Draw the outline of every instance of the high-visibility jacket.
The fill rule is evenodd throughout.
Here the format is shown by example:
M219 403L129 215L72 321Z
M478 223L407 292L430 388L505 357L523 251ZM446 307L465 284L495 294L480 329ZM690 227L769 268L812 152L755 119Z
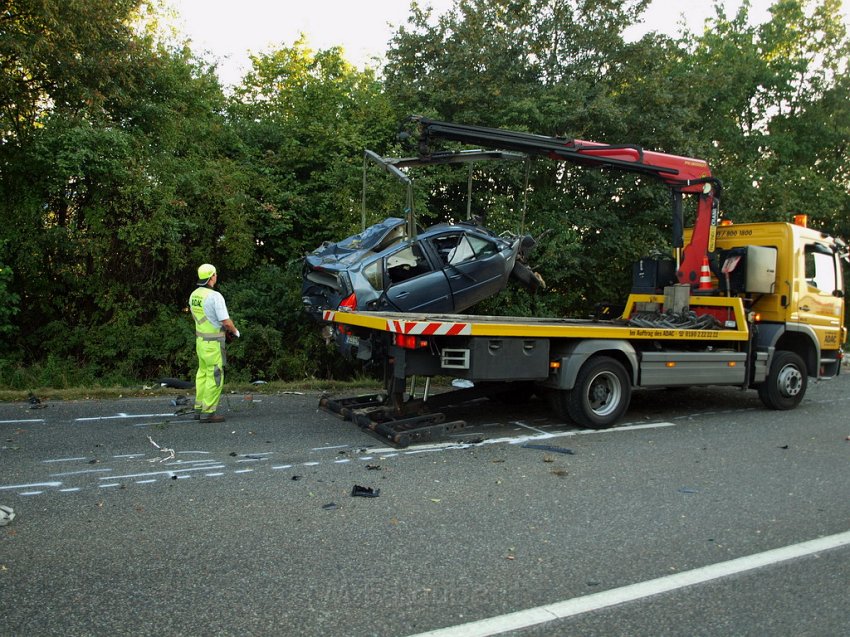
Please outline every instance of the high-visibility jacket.
M204 302L213 290L208 287L198 287L190 296L190 310L194 319L196 328L196 336L207 341L225 341L225 333L222 327L215 327L207 317L204 311Z

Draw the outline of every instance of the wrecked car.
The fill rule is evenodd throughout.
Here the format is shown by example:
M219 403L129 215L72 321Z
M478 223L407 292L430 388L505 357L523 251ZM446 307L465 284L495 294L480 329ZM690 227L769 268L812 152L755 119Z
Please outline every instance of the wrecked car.
M438 224L419 232L412 239L406 232L406 220L391 217L339 242L326 242L304 258L302 300L307 313L319 320L323 311L339 309L431 313L460 313L505 288L511 275L533 290L542 286L542 279L525 264L525 257L535 243L531 236L500 236L471 221Z

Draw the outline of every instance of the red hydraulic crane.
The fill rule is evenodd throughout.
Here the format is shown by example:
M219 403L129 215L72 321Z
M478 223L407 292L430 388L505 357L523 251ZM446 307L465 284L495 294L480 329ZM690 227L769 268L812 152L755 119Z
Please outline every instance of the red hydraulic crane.
M672 195L672 215L673 247L678 250L684 248L681 259L677 259L677 279L697 289L703 258L715 250L715 233L719 215L719 196L722 188L719 180L711 175L710 168L705 160L646 150L634 145L612 145L596 142L451 123L416 116L411 118L419 127L419 153L423 158L431 155L431 140L443 139L503 150L515 151L593 167L606 167L650 175L669 185ZM690 243L684 247L683 230L682 199L684 194L698 196L696 218Z

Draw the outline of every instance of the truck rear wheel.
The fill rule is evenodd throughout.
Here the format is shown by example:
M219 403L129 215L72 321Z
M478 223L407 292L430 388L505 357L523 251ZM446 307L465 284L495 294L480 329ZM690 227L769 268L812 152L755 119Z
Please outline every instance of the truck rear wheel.
M778 351L774 355L766 381L758 386L758 395L766 407L777 410L790 410L797 406L801 401L805 394L807 386L807 370L804 362L800 356L793 352L787 351Z
M629 405L631 393L631 385L628 374L622 364L615 359L605 356L599 356L591 359L583 365L577 376L574 388L570 391L562 392L560 397L563 409L573 421L582 426L597 429L612 427L623 416Z

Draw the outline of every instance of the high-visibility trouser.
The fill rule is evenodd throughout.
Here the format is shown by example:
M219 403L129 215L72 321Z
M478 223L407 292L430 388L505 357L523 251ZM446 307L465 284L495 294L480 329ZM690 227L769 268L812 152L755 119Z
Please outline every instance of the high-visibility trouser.
M223 369L226 362L224 334L203 334L198 331L196 341L196 348L199 364L196 378L195 411L207 414L215 412L222 392L224 380L224 373Z

